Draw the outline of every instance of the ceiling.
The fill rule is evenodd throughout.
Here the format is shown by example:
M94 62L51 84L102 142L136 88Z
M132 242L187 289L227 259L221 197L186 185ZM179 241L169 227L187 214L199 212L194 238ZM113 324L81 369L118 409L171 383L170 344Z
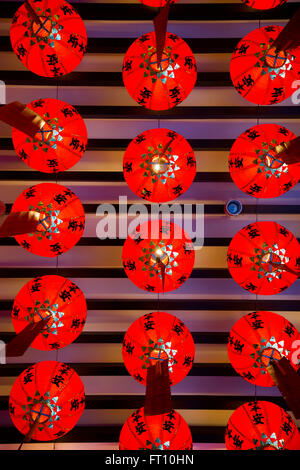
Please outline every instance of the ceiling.
M195 89L181 105L167 112L151 112L136 105L123 86L121 74L123 56L133 40L142 34L154 30L151 21L158 10L145 7L137 1L111 1L107 4L96 0L92 2L72 1L85 21L89 39L88 52L75 72L58 81L40 78L27 71L11 50L9 38L10 21L20 2L1 0L0 37L0 79L6 83L7 103L16 100L26 103L38 98L58 98L77 107L86 122L89 138L88 148L80 163L60 176L57 181L73 190L81 200L86 212L86 230L78 245L58 258L58 272L55 259L38 257L24 250L12 239L0 239L0 339L7 341L14 335L10 315L14 297L25 283L34 276L56 272L73 280L84 291L88 306L88 316L84 331L74 343L61 350L44 353L31 348L22 358L10 359L0 370L0 449L15 449L21 440L21 435L13 426L8 413L8 398L11 387L17 376L30 364L42 360L56 360L68 362L81 375L86 391L86 408L77 425L69 434L53 443L41 444L26 444L25 449L117 449L119 433L122 425L133 410L142 405L145 389L128 375L122 362L121 345L124 333L136 317L157 309L157 295L140 290L127 279L121 264L122 239L99 240L95 234L99 218L95 212L100 203L111 203L117 208L120 195L128 197L128 204L140 201L129 189L123 179L122 158L129 141L144 130L160 126L175 130L187 138L195 150L197 162L197 177L189 190L178 199L179 203L204 204L204 247L196 252L195 268L190 279L178 289L160 296L160 308L177 316L186 323L194 337L196 345L195 363L188 377L172 388L174 408L180 412L191 428L196 449L224 449L224 429L233 410L256 395L284 404L276 388L256 388L237 375L228 362L226 342L228 333L235 321L248 312L261 309L274 311L283 315L300 329L299 303L300 297L300 280L276 297L256 296L239 287L227 272L226 251L230 240L240 228L256 220L273 220L283 225L300 238L299 184L289 192L277 199L257 200L241 192L231 181L227 166L228 152L233 141L252 124L270 122L282 124L298 135L300 131L300 109L289 99L278 105L268 107L252 105L235 92L230 80L229 67L232 50L241 37L261 25L274 24L284 25L300 4L292 2L274 10L260 12L246 7L238 0L231 3L183 0L172 6L168 30L184 38L193 50L198 66L198 79ZM52 177L31 170L18 159L13 149L9 127L0 124L0 199L10 205L25 188L43 181L54 181ZM243 215L232 219L224 214L224 203L235 198L244 204Z

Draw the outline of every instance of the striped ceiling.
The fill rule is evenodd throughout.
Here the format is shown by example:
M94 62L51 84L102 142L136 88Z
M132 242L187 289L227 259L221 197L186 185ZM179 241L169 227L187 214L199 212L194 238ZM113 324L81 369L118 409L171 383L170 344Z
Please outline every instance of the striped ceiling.
M52 352L40 352L31 348L22 358L11 358L0 370L0 449L15 449L22 437L13 426L8 413L8 398L13 381L28 365L41 360L56 360L68 362L80 375L84 383L87 397L86 408L77 425L69 434L53 443L29 444L23 448L42 449L117 449L120 428L132 411L143 404L144 388L128 375L122 362L121 344L125 331L136 318L157 308L157 295L140 290L127 279L121 264L122 239L100 241L96 236L97 206L101 203L113 203L118 211L119 195L127 196L129 204L140 201L129 189L123 179L122 168L123 153L130 140L144 130L159 126L176 130L187 138L195 150L197 162L197 174L194 184L177 202L204 204L204 247L196 253L195 268L190 279L177 290L160 296L160 309L174 314L184 321L193 334L196 345L195 363L188 377L172 388L174 408L182 414L191 428L196 449L224 449L224 429L233 410L256 395L284 404L276 388L256 388L236 375L228 361L226 343L228 332L236 320L246 313L258 309L272 310L283 315L300 329L299 305L300 295L300 279L279 295L269 297L252 295L237 285L227 272L226 251L230 240L239 229L253 221L274 220L286 227L300 239L299 185L278 199L257 200L243 193L232 183L228 171L227 162L230 146L240 133L256 123L279 123L300 135L300 108L292 104L291 99L270 107L252 105L236 93L230 81L229 66L232 50L240 38L255 28L269 24L284 25L300 5L291 1L277 9L261 12L245 7L239 0L226 3L219 1L182 0L172 7L168 30L184 38L193 50L198 64L198 79L195 89L183 103L170 111L151 112L137 106L122 84L121 70L124 53L135 37L154 29L151 21L158 10L145 7L137 1L116 0L105 3L98 0L92 2L73 0L75 5L85 22L89 39L88 52L76 71L58 81L38 77L27 71L11 50L9 38L10 21L20 2L1 0L0 19L0 79L6 83L7 103L16 100L26 103L38 98L58 98L75 106L85 119L89 137L88 149L80 162L69 171L58 177L58 181L73 190L84 204L86 215L86 230L79 244L58 258L58 273L71 279L83 290L88 302L88 316L84 331L75 342L64 349ZM0 338L7 341L12 337L13 331L10 315L13 299L25 282L37 275L57 272L56 260L35 256L20 248L13 239L2 239L0 267ZM18 195L27 187L54 178L31 170L18 159L12 147L10 128L0 123L0 199L6 202L9 208ZM238 198L244 205L243 214L234 220L226 216L223 209L225 201Z

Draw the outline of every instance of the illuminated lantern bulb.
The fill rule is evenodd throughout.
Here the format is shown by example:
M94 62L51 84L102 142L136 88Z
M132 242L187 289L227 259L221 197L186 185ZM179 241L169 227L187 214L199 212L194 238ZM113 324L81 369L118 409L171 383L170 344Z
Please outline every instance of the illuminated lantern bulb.
M146 385L146 379L148 367L155 364L158 361L162 361L168 358L168 367L171 385L177 384L188 374L193 364L195 352L195 346L192 336L190 332L183 322L173 315L163 312L153 312L144 315L137 319L128 329L125 335L123 343L122 352L124 363L129 373L141 384Z
M76 195L66 187L53 183L41 183L25 190L16 200L13 205L11 212L27 211L32 210L42 214L39 226L39 230L33 233L15 236L16 241L26 250L39 256L52 257L63 254L74 246L82 237L85 226L85 217L84 210L80 201Z
M13 127L12 134L13 144L16 152L22 161L32 168L39 171L47 173L56 173L64 171L74 166L82 157L86 148L87 142L87 130L84 122L76 109L67 103L54 99L39 99L28 104L27 108L36 111L43 119L43 126L33 139Z
M41 332L31 345L31 347L41 350L53 350L64 347L73 342L80 334L85 324L87 312L86 300L80 288L74 283L63 277L55 275L48 275L46 276L38 277L26 283L20 290L15 299L12 311L12 320L14 328L17 334L21 332L29 323L35 323L40 321L49 316L51 317L45 328Z
M268 221L264 221L247 225L238 232L231 241L228 250L227 258L228 268L232 277L239 285L253 294L266 295L273 295L281 292L293 284L300 274L299 270L300 246L297 240L291 232L284 227L274 222Z
M252 103L263 105L276 104L281 102L291 96L295 91L295 85L296 81L299 77L300 67L300 47L285 52L283 51L276 52L272 44L284 27L271 25L256 29L245 36L236 46L232 56L230 67L231 78L234 86L239 94Z
M59 77L67 74L71 72L80 64L87 49L87 35L84 23L74 7L64 0L40 0L37 2L29 1L20 6L13 18L10 31L10 36L12 48L19 59L31 72L44 77Z
M150 292L167 292L175 289L179 287L187 280L190 275L194 265L195 256L193 244L190 238L181 227L174 223L165 221L151 220L140 225L128 236L124 244L122 254L123 265L127 276L134 284L141 288Z
M193 447L191 432L186 422L180 414L173 409L170 413L151 416L145 416L143 407L133 413L126 421L122 428L119 440L119 450L192 450L192 445Z
M286 164L279 153L284 148L284 144L291 141L297 137L285 127L274 124L262 124L254 126L243 133L236 139L231 149L229 157L229 168L231 176L234 182L243 192L257 198L267 198L278 197L293 188L298 182L300 178L300 163Z
M140 134L134 139L130 143L124 155L123 162L123 171L126 182L135 194L144 199L153 202L166 202L174 199L182 195L191 186L196 174L196 162L193 150L184 137L177 133L168 129L150 129Z
M275 385L273 380L267 368L270 366L272 361L278 362L282 357L286 357L296 370L300 365L294 365L293 356L295 352L294 342L299 340L299 333L293 325L281 315L271 312L258 311L249 313L238 320L232 328L229 335L227 350L230 361L235 370L246 380L253 384L261 386L268 387Z
M273 403L266 401L255 400L244 404L235 410L232 414L227 425L225 435L225 441L227 450L300 450L300 435L296 425L292 418L284 409Z
M145 34L134 41L126 53L123 63L123 78L124 84L129 94L136 102L142 106L152 110L164 110L172 108L183 101L190 93L195 85L197 77L197 68L195 59L192 52L187 43L175 34L167 33L161 62L159 66L157 64L155 31Z
M16 380L11 390L9 400L9 410L11 419L16 427L22 434L27 435L34 425L35 429L32 438L37 441L47 441L54 440L64 435L73 429L80 417L85 407L85 393L83 384L80 378L77 374L69 365L55 361L45 361L37 363L23 371Z

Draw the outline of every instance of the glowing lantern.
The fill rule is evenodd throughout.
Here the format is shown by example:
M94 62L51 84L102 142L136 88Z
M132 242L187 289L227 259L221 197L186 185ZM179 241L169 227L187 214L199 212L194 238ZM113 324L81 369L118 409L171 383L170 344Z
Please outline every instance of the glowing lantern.
M252 401L241 406L234 411L229 420L225 435L226 449L231 450L300 450L300 435L295 423L291 417L285 410L273 403L266 401Z
M190 145L181 135L167 129L151 129L140 134L130 143L124 155L123 166L124 176L127 183L134 193L143 198L153 202L164 202L169 201L183 194L193 182L196 172L196 163L194 153Z
M11 27L10 34L12 48L19 59L29 70L38 75L46 77L58 77L70 73L79 65L82 60L87 48L87 35L84 23L74 8L67 2L63 0L41 0L37 3L30 0L27 4L25 3L19 8L14 16Z
M253 9L266 10L271 9L283 4L288 0L242 0L243 3L250 7L255 8Z
M293 140L296 136L287 129L281 126L273 124L263 124L252 127L239 136L231 148L229 159L229 167L231 176L236 185L244 192L258 198L270 198L279 196L289 190L296 185L300 178L300 163L289 165L282 160L278 151L284 147L277 148L282 144Z
M192 450L192 439L191 432L186 422L179 413L174 410L167 414L163 414L151 416L145 416L143 407L133 413L127 420L121 430L119 442L119 450Z
M283 357L287 357L293 366L298 369L299 365L294 365L292 359L293 354L295 351L293 344L295 340L299 340L299 333L291 323L282 316L271 312L263 312L262 311L249 313L238 320L230 331L228 343L228 355L231 363L235 370L248 381L256 385L265 386L273 386L274 382L267 369L272 360L277 362Z
M40 221L40 225L44 228L43 232L39 231L29 234L15 236L17 242L24 248L30 252L41 256L52 257L62 254L72 248L79 240L82 237L85 226L85 214L81 203L77 196L70 190L63 186L52 183L41 183L25 190L15 201L12 208L12 212L33 210L40 213L44 216Z
M66 434L75 426L83 411L85 406L85 396L83 383L75 371L68 365L60 362L52 361L44 361L36 364L24 370L15 382L11 390L9 401L9 410L11 418L14 424L21 433L27 435L34 429L32 439L39 441L47 441L56 439Z
M188 45L180 38L176 34L167 33L161 63L159 67L157 65L155 32L150 32L135 40L126 53L123 64L123 78L124 84L128 92L137 103L151 110L163 110L171 108L182 102L190 93L194 87L197 77L197 71L196 62L192 52Z
M47 325L38 336L31 345L34 348L42 350L51 350L63 347L73 342L80 334L84 326L87 312L87 308L85 298L79 287L74 283L64 277L53 275L50 275L36 278L26 283L19 292L15 299L12 311L12 317L13 325L17 334L25 328L28 324L37 322L49 316L51 317Z
M28 104L27 108L35 111L43 118L44 124L40 131L32 138L16 129L12 129L12 134L13 144L17 154L27 165L36 170L47 173L55 173L67 170L76 164L81 158L85 150L87 142L87 132L85 124L83 120L75 108L62 101L53 99L39 99Z
M186 281L190 275L194 265L195 256L193 244L190 238L181 227L170 222L154 220L139 225L127 238L124 244L122 253L123 265L126 273L130 280L139 287L150 292L166 292L176 289Z
M142 316L135 321L129 328L126 333L124 338L122 352L125 365L129 373L139 382L146 385L147 368L157 362L168 358L168 366L171 385L173 385L181 381L189 372L193 364L195 349L193 338L187 327L176 317L170 314L163 312L154 312Z
M167 3L168 0L138 0L143 4L152 7L164 7ZM171 0L170 3L170 4L175 3L179 0Z
M245 289L255 294L269 295L276 294L291 286L298 276L300 259L300 246L293 234L284 227L274 222L257 222L246 226L237 233L232 240L229 246L227 258L228 266L231 275L238 284Z
M300 47L285 52L281 51L277 53L272 44L283 28L279 26L273 25L257 29L251 32L242 39L235 48L231 61L230 68L231 79L235 88L245 99L256 104L265 105L279 103L292 95L295 91L292 84L299 78L300 66Z

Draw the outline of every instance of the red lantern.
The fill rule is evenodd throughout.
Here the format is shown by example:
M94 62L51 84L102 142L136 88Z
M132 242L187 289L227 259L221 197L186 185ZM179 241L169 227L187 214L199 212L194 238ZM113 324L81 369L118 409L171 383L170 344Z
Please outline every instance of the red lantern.
M61 348L73 342L79 335L84 327L87 311L86 301L83 293L77 285L64 277L53 275L49 275L36 278L26 283L19 292L15 299L12 312L12 319L14 328L17 334L21 332L28 324L38 322L50 315L51 319L46 326L30 346L40 350L51 350Z
M193 244L190 238L181 227L173 223L159 220L152 220L138 226L127 238L124 244L122 254L123 264L126 274L133 283L139 287L150 292L167 292L176 289L186 281L190 275L194 265L195 254Z
M39 99L28 104L27 107L36 112L44 119L44 125L34 138L30 138L25 134L14 128L13 127L12 134L13 144L16 152L19 156L27 165L36 170L47 173L55 173L67 170L76 164L81 158L85 150L87 142L87 132L85 124L83 120L75 108L62 101L53 99Z
M281 51L277 54L272 44L283 28L280 26L273 25L257 29L251 32L242 39L235 48L231 61L230 68L231 79L235 88L244 98L253 103L258 104L265 105L278 103L286 99L294 93L293 83L299 78L300 68L300 47L286 52Z
M44 215L40 222L40 226L45 231L40 231L30 234L15 236L17 242L24 248L30 252L41 256L52 257L62 254L72 248L79 240L82 237L85 226L85 214L81 203L77 196L70 190L63 186L52 183L41 183L25 190L15 201L12 208L12 212L33 210Z
M11 418L14 424L21 433L27 435L34 425L38 424L33 434L32 439L39 441L47 441L56 439L66 434L75 426L83 411L85 406L85 396L83 383L75 371L69 365L56 361L42 361L24 370L15 382L11 390L9 401L9 410Z
M123 64L123 78L124 84L128 92L137 103L151 110L164 110L172 108L183 101L190 93L194 87L197 77L197 71L196 62L192 52L188 45L180 38L176 34L167 33L161 62L159 68L157 65L155 32L150 32L135 40L126 53Z
M119 450L192 450L192 439L191 432L186 422L179 413L173 410L170 413L151 416L145 416L143 407L133 413L127 420L123 426L120 434L119 445Z
M246 226L235 235L230 244L227 257L228 267L231 275L238 284L245 289L255 294L269 295L276 294L291 286L298 276L294 270L298 269L300 257L300 246L293 234L284 227L274 222L257 222Z
M196 164L194 152L189 144L181 135L167 129L151 129L140 134L130 143L124 155L123 164L123 170L126 181L133 192L139 196L152 202L164 202L172 200L181 195L189 188L193 181L196 173Z
M164 7L167 3L168 0L138 0L143 4L152 7ZM175 3L179 0L171 0L170 3L170 4Z
M300 178L300 163L289 165L284 162L277 153L276 147L281 144L293 140L296 136L290 131L284 127L274 124L264 124L253 126L238 137L231 148L229 159L229 167L231 176L236 185L244 192L258 198L270 198L279 196L289 190L296 185Z
M262 311L249 313L238 320L230 331L228 343L228 355L231 363L235 370L252 384L268 387L275 385L274 382L267 369L272 361L278 361L283 357L287 357L295 369L299 369L299 365L294 364L292 356L295 352L293 345L294 341L299 339L299 333L293 325L282 316L271 312L263 312Z
M158 361L162 361L168 358L168 366L171 386L181 381L189 372L193 364L195 349L193 338L187 327L176 317L170 314L163 312L152 312L139 318L130 326L125 335L122 348L123 360L129 373L139 382L146 385L147 370L150 365L154 365Z
M266 10L274 8L280 5L280 6L284 4L287 0L242 0L243 3L252 8L262 10Z
M37 3L30 0L28 7L25 2L17 11L12 22L10 33L12 47L19 60L32 72L38 75L46 77L56 77L65 75L71 72L79 65L82 60L87 48L87 35L85 25L75 9L67 2L63 0L41 0Z
M244 404L235 410L230 418L226 429L225 438L226 448L229 450L300 450L300 435L295 423L291 417L285 410L273 403L266 401L253 401Z

